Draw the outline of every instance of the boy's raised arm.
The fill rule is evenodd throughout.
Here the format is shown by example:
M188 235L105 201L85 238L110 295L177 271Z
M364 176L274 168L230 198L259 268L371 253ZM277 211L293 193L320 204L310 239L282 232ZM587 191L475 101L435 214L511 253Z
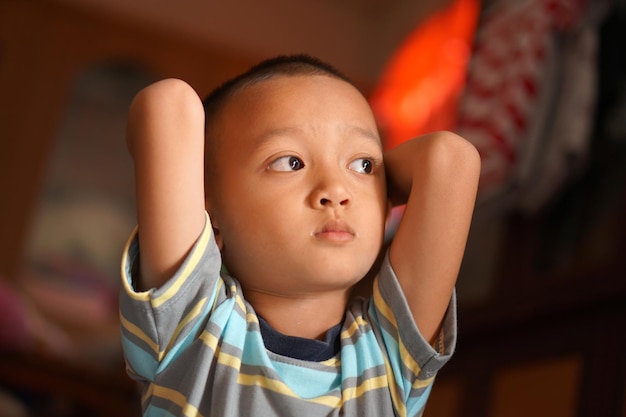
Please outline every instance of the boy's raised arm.
M455 284L464 252L476 196L480 169L480 157L472 144L451 132L439 132L419 137L398 146L385 154L385 162L389 195L393 205L406 203L404 214L390 248L390 260L404 292L416 323L422 334L431 344L435 342Z
M130 107L127 126L127 142L130 153L134 161L140 253L140 278L137 289L144 290L161 286L179 267L201 232L205 223L204 206L204 112L200 98L190 86L181 80L167 79L148 86L137 94Z

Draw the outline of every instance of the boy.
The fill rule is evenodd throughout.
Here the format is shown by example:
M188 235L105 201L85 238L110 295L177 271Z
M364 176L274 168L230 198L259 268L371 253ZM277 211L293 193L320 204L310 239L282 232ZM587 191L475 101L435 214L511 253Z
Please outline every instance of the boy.
M306 55L281 56L264 62L215 90L203 104L188 84L174 78L158 82L137 94L129 111L127 138L136 173L138 226L124 253L121 307L123 341L129 375L144 383L143 415L157 416L413 416L422 414L436 372L449 359L455 344L455 309L453 291L467 236L478 182L479 158L473 146L452 133L431 134L408 142L384 154L369 103L346 78L330 66ZM381 266L377 263L391 203L406 204L403 216ZM370 298L351 297L352 288L376 265Z

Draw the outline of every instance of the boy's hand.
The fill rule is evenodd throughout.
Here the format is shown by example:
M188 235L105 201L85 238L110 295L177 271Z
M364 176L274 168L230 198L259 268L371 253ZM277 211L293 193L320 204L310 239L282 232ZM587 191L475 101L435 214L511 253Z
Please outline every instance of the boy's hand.
M386 153L385 160L389 197L394 205L407 204L390 249L390 261L397 275L416 323L422 334L431 344L435 342L455 284L464 252L476 196L480 169L480 157L472 144L451 132L438 132L419 137L404 143Z

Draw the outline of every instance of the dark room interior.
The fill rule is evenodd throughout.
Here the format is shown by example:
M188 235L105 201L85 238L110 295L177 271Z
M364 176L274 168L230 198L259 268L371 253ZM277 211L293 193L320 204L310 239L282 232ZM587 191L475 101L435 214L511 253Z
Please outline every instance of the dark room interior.
M139 89L160 78L175 77L187 80L202 96L224 80L268 55L303 51L327 59L345 71L371 100L386 146L395 146L397 138L441 129L454 130L475 144L483 159L479 196L457 286L459 339L454 357L438 375L424 415L428 417L626 417L626 41L626 2L622 0L442 0L385 2L380 0L317 2L308 10L284 0L273 0L264 6L212 5L208 1L0 0L0 343L0 417L139 416L141 392L126 373L120 345L118 306L120 255L136 222L132 163L125 146L124 133L128 106ZM439 102L429 101L430 118L414 118L404 127L397 112L386 113L384 100L398 100L389 90L394 68L399 64L425 83L438 79ZM420 56L403 62L400 53L413 35L425 37L431 27L469 41L466 50L458 46L456 73L447 78L439 50L419 50ZM531 23L527 33L499 28L517 14ZM437 19L467 18L446 32ZM527 42L545 45L529 58ZM409 104L412 92L404 88L401 97ZM432 72L418 73L416 62ZM544 10L555 11L549 23Z

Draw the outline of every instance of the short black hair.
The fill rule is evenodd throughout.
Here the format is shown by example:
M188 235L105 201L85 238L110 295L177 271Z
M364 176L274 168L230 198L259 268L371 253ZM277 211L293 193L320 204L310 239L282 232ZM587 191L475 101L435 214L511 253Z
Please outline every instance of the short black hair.
M203 101L206 117L211 118L234 93L259 82L271 79L278 76L293 76L306 75L304 76L323 75L333 77L347 82L353 84L343 73L333 66L315 57L305 54L296 54L292 55L281 55L267 59L253 66L245 72L226 81L209 93Z

